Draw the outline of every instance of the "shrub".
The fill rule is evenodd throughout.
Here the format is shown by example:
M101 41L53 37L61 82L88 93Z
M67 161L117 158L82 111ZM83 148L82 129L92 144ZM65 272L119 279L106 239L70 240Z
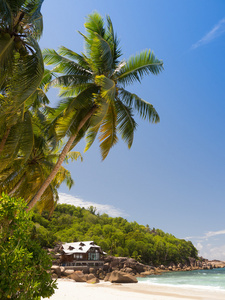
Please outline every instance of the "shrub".
M53 294L56 287L55 281L51 279L50 269L51 265L51 259L45 250L42 249L32 235L32 230L31 213L26 212L26 203L21 199L12 198L3 194L0 200L0 299L20 299L22 300L29 299L29 300L49 297Z

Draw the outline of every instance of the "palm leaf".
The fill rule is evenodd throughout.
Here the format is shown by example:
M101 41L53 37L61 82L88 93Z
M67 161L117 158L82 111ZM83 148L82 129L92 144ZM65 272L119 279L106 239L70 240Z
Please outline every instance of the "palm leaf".
M96 84L100 86L101 87L101 91L100 93L102 98L109 102L110 102L114 101L116 93L116 86L114 81L103 75L99 76L96 76L95 79Z
M31 153L33 146L34 140L33 133L31 116L29 111L26 111L24 115L24 119L22 125L22 132L20 140L20 153L23 157L24 161L26 161L29 157Z
M139 55L133 56L129 59L128 60L125 65L121 68L119 72L115 74L115 80L124 85L128 84L132 84L135 80L140 82L144 75L148 75L151 73L155 75L159 74L163 69L163 62L157 59L154 54L151 50L143 50Z
M9 6L8 1L4 0L1 0L0 3L0 24L1 28L5 27L10 28L12 28L13 24L13 16L12 11Z
M130 107L126 106L118 99L117 100L115 103L116 108L117 112L117 118L118 128L122 138L128 145L129 149L132 145L134 136L134 132L136 128L137 124L133 118L133 116L132 111Z
M90 56L91 66L95 73L100 74L105 72L109 75L112 71L114 61L113 60L113 53L111 52L111 48L109 44L106 40L96 33L95 34L92 40L92 42Z
M103 161L107 156L111 148L117 143L118 139L116 133L117 117L115 109L113 105L111 103L110 105L105 118L104 119L100 128L100 133L99 138L101 153Z
M32 93L34 93L40 84L44 72L44 68L41 51L36 41L31 38L27 38L27 44L32 47L32 53L29 55L19 57L21 58L13 65L13 76L10 81L9 92L10 95L13 99L15 110L17 110Z
M63 89L64 89L71 86L73 87L79 85L88 84L86 83L91 83L91 78L90 74L86 74L82 75L73 74L71 75L66 75L60 76L51 81L48 85L48 87L52 87L50 86L57 87L63 87Z
M115 68L119 61L118 62L118 58L122 55L121 50L119 47L119 40L118 40L116 35L114 32L113 25L111 20L109 16L106 17L107 21L107 30L105 36L105 37L110 46L112 55L113 57L113 63L114 61L113 69L115 69Z
M91 70L88 64L86 59L87 59L84 55L80 55L73 51L63 46L60 46L58 52L61 56L69 57L68 58L78 62L78 64L87 70L89 70L91 73Z
M96 12L93 12L93 13L87 16L86 21L84 25L85 28L88 33L88 36L91 40L95 34L96 33L102 37L104 37L105 33L104 25L104 21L100 14Z
M139 114L142 119L146 119L146 117L149 121L150 122L154 123L158 123L160 120L159 116L152 104L149 103L145 101L136 95L136 94L128 92L127 90L120 88L119 91L119 97L122 101L123 102L130 107L133 107Z
M69 75L87 75L91 76L91 72L87 69L87 70L83 67L82 67L77 63L66 58L61 55L58 54L55 50L51 49L44 49L42 53L43 53L43 55L44 61L46 65L55 65L55 67L53 70L53 72L57 73L61 73Z

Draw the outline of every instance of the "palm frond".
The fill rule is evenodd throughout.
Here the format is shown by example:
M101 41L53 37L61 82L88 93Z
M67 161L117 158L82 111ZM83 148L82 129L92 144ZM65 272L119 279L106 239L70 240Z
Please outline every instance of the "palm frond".
M97 136L100 126L100 124L94 127L88 128L88 129L85 135L86 143L84 151L85 152L91 147L95 140L95 139Z
M134 132L137 126L137 124L134 119L133 117L132 110L131 108L125 105L118 99L117 100L115 103L116 108L117 112L117 118L118 128L122 138L128 145L128 147L129 149L132 145L134 136Z
M78 74L68 74L70 75L66 75L60 76L51 81L48 85L48 87L52 87L50 86L57 87L63 87L63 89L64 89L71 86L74 87L74 86L86 84L91 83L91 78L90 74L76 75Z
M103 121L100 128L99 140L100 144L101 154L103 160L106 158L111 148L117 143L118 139L116 133L117 117L115 108L113 104L110 104L107 112L106 116Z
M93 36L90 54L90 59L89 63L94 71L98 74L104 73L109 74L112 72L114 60L113 59L113 53L111 52L111 48L109 44L106 40L96 33L95 32L94 38Z
M25 5L23 7L23 12L25 12L25 16L23 22L27 23L28 24L32 24L32 30L31 34L33 38L38 39L40 38L43 30L43 20L41 12L40 12L42 4L43 4L44 0L31 0L29 1L25 1Z
M5 0L1 0L0 3L0 26L1 28L5 27L8 28L12 28L13 24L13 14L8 3L9 2Z
M114 70L119 61L118 60L120 56L121 58L122 52L121 54L121 50L119 47L119 41L115 33L114 32L113 25L110 17L108 16L106 17L107 21L107 30L105 36L107 37L105 37L110 46L113 58L114 65L113 68Z
M157 59L154 54L151 50L145 50L141 52L141 53L131 57L126 63L120 70L119 72L115 74L115 80L124 85L131 84L135 81L139 81L139 83L144 76L144 75L148 75L151 73L155 75L159 74L163 69L163 63L162 61Z
M77 63L87 70L89 70L91 73L91 70L88 63L87 62L87 57L86 59L85 55L80 55L77 53L63 46L60 46L58 52L61 56L69 57L68 58L78 62Z
M114 81L103 75L99 75L101 76L96 76L95 79L96 84L100 86L101 88L100 93L102 98L109 102L113 102L115 98L116 92L116 85Z
M72 151L68 152L65 158L64 162L67 163L68 163L70 159L72 161L76 160L76 162L79 158L82 162L83 160L83 158L80 152L76 151Z
M146 119L147 118L149 122L156 123L160 121L159 115L158 114L152 104L149 103L139 97L135 94L128 91L124 89L120 88L119 91L119 97L127 106L132 108L133 107L139 114L142 119Z
M4 83L5 79L8 73L12 71L13 62L14 58L14 51L13 53L14 47L14 36L10 37L9 35L6 39L4 36L0 35L0 86L1 88ZM6 71L7 69L7 73Z
M82 67L77 63L63 56L58 54L55 50L51 49L45 49L42 51L43 55L44 61L46 65L54 65L55 67L52 72L59 73L70 75L87 75L91 76L91 72L83 67Z
M96 12L92 12L94 13L88 15L85 22L84 26L86 29L89 38L93 38L93 35L96 33L102 37L104 37L105 33L104 25L104 21L100 14Z
M88 108L89 109L93 104L93 100L94 94L98 92L98 86L97 88L95 84L89 84L89 86L78 94L77 96L70 99L69 98L69 104L66 109L66 113L70 113L71 111L75 111L80 109L84 109Z
M21 106L28 97L34 93L40 84L44 72L44 68L41 51L36 41L32 38L28 38L26 43L33 48L31 55L21 56L20 59L13 65L13 76L10 81L9 92L10 95L13 99L14 105L16 110Z
M26 111L24 115L24 119L22 125L22 132L20 140L20 153L23 157L24 161L26 161L29 157L31 153L33 146L34 140L33 133L31 116L29 111Z

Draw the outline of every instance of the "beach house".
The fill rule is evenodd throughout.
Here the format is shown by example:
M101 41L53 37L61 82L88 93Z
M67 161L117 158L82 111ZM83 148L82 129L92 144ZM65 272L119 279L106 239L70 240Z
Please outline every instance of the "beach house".
M92 241L83 241L85 242L80 242L68 243L62 244L60 251L60 264L63 266L94 266L98 267L103 266L104 262L103 258L106 253L102 251L101 247L97 245Z

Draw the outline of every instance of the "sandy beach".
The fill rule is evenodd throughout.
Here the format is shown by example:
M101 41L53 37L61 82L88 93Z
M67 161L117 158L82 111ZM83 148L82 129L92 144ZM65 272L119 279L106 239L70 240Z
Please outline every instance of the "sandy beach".
M220 300L225 299L225 291L219 290L201 289L185 287L177 287L153 285L149 285L141 283L133 284L113 284L106 282L101 282L97 284L77 283L71 280L66 280L60 279L56 282L58 283L58 288L55 293L49 300L75 300L91 300L137 300L175 300L183 299L190 300Z

